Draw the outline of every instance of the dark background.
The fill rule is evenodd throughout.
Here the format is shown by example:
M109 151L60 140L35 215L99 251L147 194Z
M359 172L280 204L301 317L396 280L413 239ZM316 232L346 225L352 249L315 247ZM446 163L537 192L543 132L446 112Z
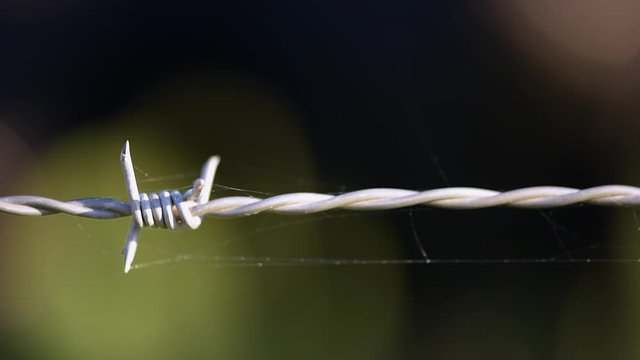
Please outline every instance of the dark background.
M6 2L0 6L0 122L12 130L36 159L64 135L111 117L157 81L170 75L224 69L263 79L283 93L301 115L298 121L312 147L321 177L318 191L337 192L373 187L424 189L448 186L474 186L502 190L538 185L560 185L580 188L604 184L637 182L636 167L639 68L633 28L627 38L599 32L598 28L626 22L612 15L600 24L560 5L530 11L526 2L503 4L484 1L372 2L290 2L228 1L204 4L114 1ZM393 358L426 357L435 348L434 358L514 358L579 358L599 357L628 358L638 348L628 337L628 309L616 305L622 296L610 279L620 272L637 272L637 265L621 264L550 263L541 265L453 264L407 267L410 319L396 343ZM618 259L635 257L635 249L627 244L622 252L613 252L615 223L632 232L635 225L631 211L578 207L551 211L492 209L475 212L416 209L389 213L405 258L421 258L415 238L419 238L432 259ZM527 332L491 332L493 316L520 323ZM580 296L591 300L565 327L558 325L568 303L581 303ZM158 138L169 136L181 123L147 123L150 128L159 127ZM585 8L585 16L609 10L604 4ZM570 35L585 33L585 46L564 36L563 29ZM566 342L563 329L583 329ZM547 17L558 20L555 27L536 20ZM614 14L631 11L612 3ZM19 157L7 156L6 165L9 169ZM584 290L571 290L575 284L590 283Z

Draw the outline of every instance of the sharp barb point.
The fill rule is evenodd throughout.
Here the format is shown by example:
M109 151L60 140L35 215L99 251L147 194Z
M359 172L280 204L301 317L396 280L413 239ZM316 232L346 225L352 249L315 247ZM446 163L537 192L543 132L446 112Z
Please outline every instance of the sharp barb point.
M124 272L128 273L130 270L136 255L138 243L138 240L140 229L133 220L122 252L124 257Z

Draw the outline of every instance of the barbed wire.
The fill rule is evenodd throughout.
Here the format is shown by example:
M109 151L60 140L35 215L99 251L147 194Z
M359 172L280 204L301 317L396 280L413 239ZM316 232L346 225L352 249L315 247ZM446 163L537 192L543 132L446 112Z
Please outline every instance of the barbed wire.
M626 185L605 185L581 190L567 187L547 186L531 187L502 192L479 188L465 187L455 187L418 191L390 188L376 188L355 191L337 195L314 193L294 193L278 195L267 198L244 196L234 196L215 199L202 204L195 204L189 209L194 216L207 215L226 218L247 216L262 213L293 214L309 214L338 209L369 211L394 209L421 205L438 208L466 210L503 206L517 208L542 209L581 204L618 207L640 207L640 188ZM67 201L61 201L39 196L21 196L0 197L0 212L18 215L37 216L60 213L96 219L108 219L131 216L131 208L129 203L114 198L86 198Z
M626 185L608 185L582 189L553 186L537 186L502 192L474 187L453 187L419 191L390 188L377 188L361 190L335 195L305 192L276 195L265 199L247 196L235 196L219 198L209 201L215 175L220 159L216 156L209 158L203 167L200 178L196 179L192 187L183 193L175 190L156 193L139 193L128 140L121 152L121 161L130 202L109 198L87 198L63 201L37 196L24 195L0 197L0 212L18 215L38 216L62 213L83 217L99 219L108 219L134 215L123 253L125 257L125 273L130 270L136 252L139 232L142 227L159 227L171 229L186 226L192 229L198 228L205 215L220 217L239 217L263 213L294 214L310 214L336 209L371 211L395 209L420 205L449 209L477 209L501 206L519 208L542 209L581 204L621 207L640 207L640 188Z

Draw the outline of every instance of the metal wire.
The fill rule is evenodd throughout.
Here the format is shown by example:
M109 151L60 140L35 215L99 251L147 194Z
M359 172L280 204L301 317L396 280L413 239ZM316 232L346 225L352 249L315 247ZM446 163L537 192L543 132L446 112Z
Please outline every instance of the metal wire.
M334 209L363 210L385 210L420 205L451 209L476 209L500 206L536 209L558 207L581 203L609 206L640 206L640 188L620 185L608 185L582 190L564 187L531 187L501 193L481 188L457 187L430 190L421 192L401 189L383 188L361 190L337 195L330 195L314 193L296 193L280 195L264 199L249 197L232 197L220 198L201 205L194 206L191 210L194 215L210 214L220 217L236 217L268 212L284 214L305 214L321 212Z
M245 196L224 197L209 201L214 177L219 161L218 156L210 157L203 167L201 175L190 189L183 193L174 190L155 193L139 193L128 143L127 141L120 155L129 198L128 202L110 198L86 198L67 201L60 201L44 197L27 195L0 197L0 212L19 215L38 216L62 213L88 218L107 219L133 215L133 219L123 254L125 255L125 272L129 271L134 258L140 229L144 227L161 227L171 229L187 226L193 229L198 228L204 215L219 217L239 217L263 213L294 214L310 214L336 209L371 211L393 209L418 205L449 209L476 209L500 206L537 209L560 207L579 204L620 207L640 207L640 187L620 185L605 185L582 190L567 187L547 186L531 187L502 192L479 188L463 187L454 187L420 191L389 188L378 188L355 191L337 195L313 193L293 193L274 196L264 199Z
M240 217L263 213L294 214L309 214L339 209L370 211L394 209L419 205L448 209L477 209L501 206L519 208L541 209L561 207L578 204L618 207L640 207L640 187L620 185L605 185L581 190L572 188L550 186L525 188L503 192L479 188L463 187L442 188L419 192L410 190L387 188L366 189L337 195L314 193L293 193L274 196L265 199L243 196L223 197L201 204L194 204L190 209L192 215L197 216L209 215L216 217ZM106 219L122 217L131 215L130 204L117 199L107 198L88 198L72 200L65 202L38 196L23 196L0 197L0 212L18 215L36 216L63 213L87 218Z

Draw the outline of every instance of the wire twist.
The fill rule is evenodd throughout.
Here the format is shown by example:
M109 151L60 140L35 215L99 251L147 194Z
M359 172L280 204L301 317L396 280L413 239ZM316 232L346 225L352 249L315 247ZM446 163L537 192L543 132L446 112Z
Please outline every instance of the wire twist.
M436 189L419 192L410 190L386 188L368 189L334 195L316 193L295 193L279 195L263 199L254 197L238 196L220 198L201 204L185 201L188 194L181 194L183 204L190 210L190 214L197 217L207 215L224 218L240 217L263 213L294 214L309 214L338 209L355 210L385 210L420 205L448 209L468 210L502 206L507 207L537 209L561 207L579 204L618 207L640 207L640 188L626 185L606 185L581 190L573 188L549 186L524 188L505 192L499 192L482 188L456 187ZM116 199L108 198L87 198L71 200L65 202L38 196L9 196L0 198L0 212L18 215L36 216L63 213L87 218L106 219L131 216L130 204ZM143 214L144 226L159 227L173 229L165 221L164 210L158 206L156 197L162 198L159 194L168 193L172 204L161 204L172 218L176 228L185 223L183 219L187 213L179 211L180 200L175 200L168 191L147 194L154 224L150 221L144 193L140 193L140 210Z
M220 159L216 156L209 158L203 167L200 178L195 180L192 188L182 193L176 190L153 193L139 193L137 185L128 140L121 153L121 161L130 202L107 198L83 198L65 202L38 196L14 196L0 197L0 212L20 215L37 216L61 213L90 218L103 219L115 218L132 215L133 219L123 253L125 257L125 273L130 269L136 252L140 228L146 227L158 227L172 230L184 226L197 230L205 214L220 217L240 217L261 213L298 214L310 214L336 209L359 210L386 210L419 205L450 209L476 209L500 206L537 209L560 207L578 204L621 207L640 207L640 188L626 185L605 185L582 190L568 187L546 186L531 187L502 192L479 188L463 187L454 187L420 191L389 188L367 189L336 195L313 193L294 193L279 195L263 199L245 196L224 197L209 201L215 174Z
M501 206L537 209L559 207L583 203L604 206L640 206L640 188L621 185L607 185L582 190L571 188L550 186L525 188L501 193L496 191L478 188L456 187L428 190L423 192L409 190L388 188L367 189L336 195L312 193L294 193L275 196L265 199L249 197L228 197L216 199L204 204L194 206L191 210L194 215L212 215L220 217L236 217L268 212L284 214L308 214L336 209L359 210L388 210L419 205L450 209L476 209Z
M141 212L143 221L142 227L159 227L174 230L179 226L186 223L193 229L199 227L187 220L193 218L190 211L185 205L194 202L184 201L189 198L178 191L174 190L172 191L163 191L159 193L140 193L140 200L137 204L138 207L133 211L137 212Z

